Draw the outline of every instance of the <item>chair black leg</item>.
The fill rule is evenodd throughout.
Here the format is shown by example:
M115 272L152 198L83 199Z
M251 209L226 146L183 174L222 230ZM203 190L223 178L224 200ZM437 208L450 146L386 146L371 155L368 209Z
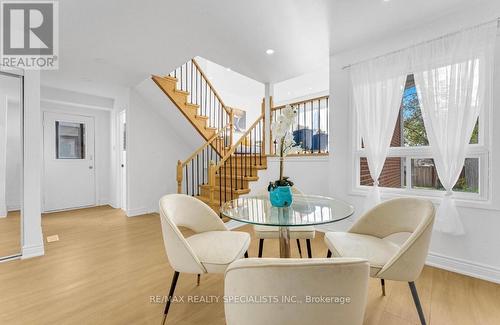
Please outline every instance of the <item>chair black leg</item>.
M262 256L263 249L264 243L264 239L260 239L259 242L259 248L258 257L261 258Z
M248 252L247 250L244 255L245 258L248 258L249 257Z
M382 295L385 296L386 296L385 285L385 280L383 279L381 279Z
M409 285L413 298L419 317L422 325L426 325L425 317L423 312L421 304L419 298L417 290L414 282L409 282Z
M201 286L200 285L201 274L197 274L197 286Z
M332 254L332 253L329 249L327 253L327 258L331 258Z
M301 240L297 239L296 240L297 245L300 258L302 258L302 254L300 241Z
M164 312L163 323L164 325L166 320L166 319L170 306L171 302L175 289L178 278L180 273L176 271L175 270L173 277L169 293L168 298Z
M311 243L310 239L306 239L306 243L307 247L308 258L312 258L312 254Z

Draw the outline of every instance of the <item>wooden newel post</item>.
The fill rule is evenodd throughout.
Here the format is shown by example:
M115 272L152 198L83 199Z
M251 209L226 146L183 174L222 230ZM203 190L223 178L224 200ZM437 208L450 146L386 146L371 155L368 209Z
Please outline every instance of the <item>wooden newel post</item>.
M180 194L182 190L182 182L183 178L182 171L182 162L179 160L177 164L177 193L179 193Z
M209 195L209 202L212 206L214 202L214 193L216 186L215 176L216 170L216 165L214 161L210 161L208 172Z
M230 120L229 124L230 130L230 142L229 147L232 147L233 143L233 138L234 120L234 111L231 107L230 114Z

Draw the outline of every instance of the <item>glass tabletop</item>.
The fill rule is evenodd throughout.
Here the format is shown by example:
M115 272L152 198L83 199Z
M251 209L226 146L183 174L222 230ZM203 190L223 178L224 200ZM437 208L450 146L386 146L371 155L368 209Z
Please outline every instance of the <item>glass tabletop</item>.
M221 213L227 217L244 223L261 225L291 227L298 226L316 225L330 223L346 219L354 213L354 208L350 205L340 200L332 198L313 195L293 194L293 202L291 206L281 208L272 206L268 195L250 196L242 197L225 203L221 208Z

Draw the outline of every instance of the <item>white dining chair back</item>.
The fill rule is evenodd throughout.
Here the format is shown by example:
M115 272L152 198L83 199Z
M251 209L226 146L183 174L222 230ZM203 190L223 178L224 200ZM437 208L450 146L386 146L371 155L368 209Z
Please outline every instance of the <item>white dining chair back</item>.
M330 259L266 259L247 259L234 262L228 268L225 275L225 304L226 324L231 325L269 325L338 324L362 325L366 303L369 269L369 264L365 260L348 258Z

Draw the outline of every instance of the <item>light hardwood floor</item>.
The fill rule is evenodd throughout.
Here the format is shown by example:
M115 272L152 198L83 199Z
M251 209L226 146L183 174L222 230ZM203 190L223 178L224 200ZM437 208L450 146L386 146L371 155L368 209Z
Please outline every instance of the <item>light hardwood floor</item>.
M121 211L106 207L99 207L74 211L49 214L43 217L44 236L59 234L60 241L46 244L46 256L22 261L18 260L0 264L0 324L160 324L164 305L150 302L150 296L163 296L167 294L173 272L167 263L162 241L159 216L154 214L131 218L126 218ZM428 323L435 325L484 325L500 325L500 285L479 280L426 266L420 279L416 282ZM382 297L378 280L371 279L365 324L395 325L418 324L418 318L406 283L387 282L387 297ZM184 304L172 304L166 324L225 324L223 304ZM200 288L196 286L196 275L181 274L176 291L177 296L221 296L223 292L223 275L203 275ZM327 253L320 233L313 242L313 253L315 257L324 257ZM267 240L263 256L278 256L277 242ZM249 256L257 256L257 242L253 240ZM249 227L243 227L244 231L251 231ZM293 254L297 253L294 245Z
M20 211L13 211L8 213L6 217L0 218L0 257L13 255L21 253L20 234L21 225L20 220Z

